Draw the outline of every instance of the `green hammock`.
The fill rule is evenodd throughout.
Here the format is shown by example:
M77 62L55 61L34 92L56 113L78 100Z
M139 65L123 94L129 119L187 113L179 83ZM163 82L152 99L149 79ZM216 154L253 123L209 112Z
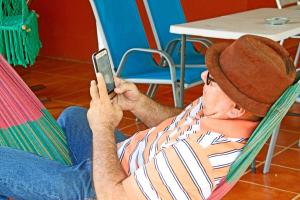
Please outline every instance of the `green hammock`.
M220 199L236 184L239 179L244 173L262 148L265 143L272 134L276 129L290 108L293 104L300 93L300 69L297 74L296 80L294 84L287 89L278 100L274 103L270 109L267 114L256 129L252 134L244 148L242 153L237 159L231 166L229 172L226 177L222 180L220 184L213 192L209 199Z
M37 15L34 11L29 11L25 0L0 0L0 52L7 60L9 64L16 65L21 65L25 67L28 65L33 65L41 47L41 43L39 37L38 30Z

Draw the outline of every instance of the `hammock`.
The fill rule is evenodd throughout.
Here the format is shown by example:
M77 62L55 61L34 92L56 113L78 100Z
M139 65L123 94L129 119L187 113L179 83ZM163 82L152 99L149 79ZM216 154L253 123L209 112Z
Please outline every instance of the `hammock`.
M262 148L265 143L272 134L276 129L276 128L281 122L283 118L293 104L300 93L300 69L297 74L296 80L295 84L289 87L275 103L271 107L267 114L253 133L249 139L243 150L241 154L234 163L230 167L228 175L223 179L218 187L214 190L212 194L209 198L210 200L221 199L225 194L229 192L233 186L237 183L240 178L244 173L252 162Z
M65 136L63 132L55 120L42 104L9 64L5 60L0 54L0 146L10 147L33 153L59 162L66 165L71 165L71 161L69 154Z
M35 12L29 11L25 0L0 0L0 52L7 60L9 64L16 65L21 65L25 67L33 64L41 46L41 43L39 39L38 30L37 16Z

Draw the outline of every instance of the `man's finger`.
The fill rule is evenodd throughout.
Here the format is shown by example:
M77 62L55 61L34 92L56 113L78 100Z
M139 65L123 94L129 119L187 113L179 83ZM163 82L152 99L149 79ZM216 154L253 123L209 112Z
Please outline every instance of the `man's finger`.
M114 101L112 102L113 110L114 108L115 112L119 112L122 111L122 110L118 103L116 102L118 101Z
M117 103L118 99L117 100L117 96L111 99L111 103L113 104Z
M98 88L101 101L102 100L109 101L109 97L108 96L105 82L103 77L101 73L97 73L96 77L97 75Z
M95 79L94 81L93 79L90 84L90 95L93 100L99 99L100 96L99 95L98 89L96 83Z
M121 94L127 91L128 91L132 90L132 86L131 83L125 82L119 86L115 88L115 92L119 94Z
M125 81L115 76L114 75L114 80L116 87L117 87L123 83L125 82Z

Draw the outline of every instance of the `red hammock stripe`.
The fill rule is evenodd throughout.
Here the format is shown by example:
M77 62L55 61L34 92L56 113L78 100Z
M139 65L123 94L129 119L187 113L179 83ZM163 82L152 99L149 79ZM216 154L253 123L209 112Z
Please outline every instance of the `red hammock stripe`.
M5 60L0 54L0 147L4 146L29 152L49 159L54 160L66 165L71 165L71 160L69 156L69 151L65 135L55 120L25 83L14 70Z
M26 84L19 76L12 67L5 67L9 65L3 57L4 56L0 55L0 68L1 66L0 75L1 78L0 81L0 128L6 128L18 125L23 124L29 121L34 121L38 119L42 116L41 111L44 107L36 97L32 93ZM4 108L10 108L9 111Z

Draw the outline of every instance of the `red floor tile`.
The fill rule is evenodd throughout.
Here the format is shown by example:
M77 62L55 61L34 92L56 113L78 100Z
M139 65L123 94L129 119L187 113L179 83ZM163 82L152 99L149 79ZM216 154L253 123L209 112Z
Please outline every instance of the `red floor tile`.
M243 182L238 182L238 184L222 199L225 200L286 200L291 199L297 195L297 193L293 193L291 192L278 190L271 188L267 188L261 185L256 185Z
M282 167L274 165L271 165L270 170L268 174L263 174L262 171L263 166L258 167L257 172L255 173L249 173L243 176L241 179L242 180L259 184L266 186L297 193L300 193L300 184L297 184L298 180L300 176L300 170L297 170L289 168Z
M300 149L296 150L297 149L288 149L273 158L272 163L275 164L281 165L297 169L300 169Z

